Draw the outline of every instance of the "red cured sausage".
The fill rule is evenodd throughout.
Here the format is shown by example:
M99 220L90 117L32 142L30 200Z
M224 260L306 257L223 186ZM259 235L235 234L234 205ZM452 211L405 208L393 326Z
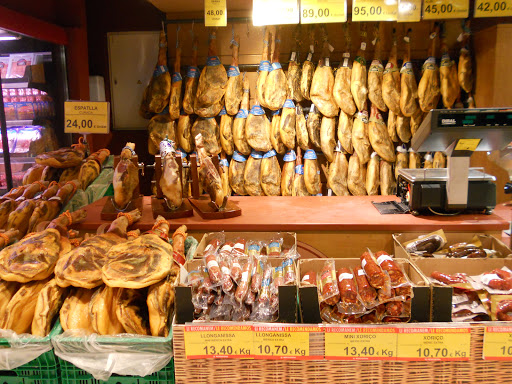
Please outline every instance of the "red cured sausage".
M435 271L431 273L431 277L441 282L449 285L452 284L456 284L467 283L467 282L466 278L462 275L461 274L451 275L443 273L436 271Z
M354 273L357 285L358 292L362 300L366 303L370 303L375 301L377 297L377 293L375 289L370 285L363 270L359 267L354 269Z
M249 289L249 285L251 276L250 274L252 267L252 263L250 260L243 266L242 270L242 274L239 285L238 286L235 293L235 298L237 302L242 303L246 296Z
M512 288L512 280L510 279L506 280L502 279L491 279L487 284L490 288L500 290L511 290Z
M336 282L336 273L334 269L334 262L326 262L320 274L321 286L321 293L324 300L327 304L331 305L335 305L340 299L339 291L338 286Z
M205 258L205 260L211 282L214 286L220 284L222 276L221 270L218 263L217 259L217 255L214 253L209 253Z
M338 285L340 296L341 301L345 303L357 303L357 290L355 282L354 276L350 269L345 267L341 268L337 271L337 277Z
M233 289L234 285L233 281L230 275L230 269L226 260L221 260L219 264L222 274L222 290L227 293Z
M242 256L246 256L246 241L247 240L239 238L241 239L237 239L232 251L232 256L240 257Z
M379 266L372 257L369 252L364 252L361 257L361 263L365 273L368 277L368 280L371 286L375 288L383 288L385 285L385 274Z
M404 308L404 306L402 302L391 302L386 304L386 311L389 316L397 317L402 315Z
M316 281L316 273L312 270L311 270L305 274L304 275L302 278L301 283L303 286L306 285L311 285L315 286L317 284Z
M499 303L497 307L497 316L498 320L503 321L511 321L512 319L512 300L504 300L500 302Z
M239 283L242 276L242 269L239 260L237 256L233 256L232 259L230 274L232 278L237 284Z
M491 272L497 275L501 278L506 280L512 278L512 273L509 272L502 269L496 269Z
M405 285L397 288L395 288L395 294L396 296L400 296L408 298L408 297L412 296L412 287L409 285Z
M405 277L399 265L386 251L381 251L374 254L377 259L377 264L385 271L387 271L391 279L391 282L393 286L401 284L405 282Z

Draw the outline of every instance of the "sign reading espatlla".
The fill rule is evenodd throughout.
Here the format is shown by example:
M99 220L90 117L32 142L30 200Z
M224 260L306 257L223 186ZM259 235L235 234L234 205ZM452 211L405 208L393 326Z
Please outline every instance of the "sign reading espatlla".
M227 358L251 358L253 343L252 325L186 325L184 334L185 342L185 353L187 359Z
M72 101L67 101L64 103L65 125L65 133L75 133L106 134L110 132L110 107L109 102Z

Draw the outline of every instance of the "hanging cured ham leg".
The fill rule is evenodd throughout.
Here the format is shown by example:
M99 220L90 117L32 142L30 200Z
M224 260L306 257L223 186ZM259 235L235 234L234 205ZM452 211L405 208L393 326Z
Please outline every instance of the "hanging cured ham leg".
M419 107L417 102L418 96L418 89L411 60L411 39L410 37L411 29L409 29L404 39L406 47L406 52L404 56L404 62L401 71L401 83L400 106L402 114L407 117L411 117Z
M131 202L134 197L133 195L136 188L139 183L138 168L132 163L132 157L135 156L135 143L127 143L123 149L120 156L120 160L114 172L113 180L114 194L114 202L118 208L123 209Z
M397 115L401 115L400 102L401 83L400 74L397 61L397 45L396 30L393 28L392 46L389 58L383 74L382 87L382 97L386 105L390 111Z
M441 95L440 90L439 70L436 63L436 41L439 30L437 22L430 36L431 41L431 45L429 49L429 57L425 62L423 66L423 74L418 87L419 106L423 112L428 112L432 109L436 108Z
M282 107L286 99L287 93L287 78L280 64L279 60L281 41L281 34L278 26L276 29L276 34L274 42L274 48L272 56L272 62L270 71L266 78L263 95L264 101L264 105L270 109L275 111Z
M379 32L379 28L381 24L379 22L379 27L375 28L375 37L372 43L375 45L374 59L371 63L368 73L368 96L372 104L376 106L380 111L386 112L388 109L383 99L382 88L384 67L383 67L381 59L381 41Z
M225 97L225 107L228 115L235 116L238 112L243 95L243 79L238 67L239 61L238 57L240 44L240 37L236 34L231 42L232 52L233 50L232 59L232 63L227 72L228 78Z

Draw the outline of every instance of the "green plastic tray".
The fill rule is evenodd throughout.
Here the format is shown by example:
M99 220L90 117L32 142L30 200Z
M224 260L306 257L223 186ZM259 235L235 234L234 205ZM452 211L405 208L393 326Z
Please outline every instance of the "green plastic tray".
M12 370L0 370L0 384L60 384L60 378L57 359L52 349L28 363ZM37 339L29 337L22 339L25 342L32 342L37 343L44 342L48 342L52 336L59 334L62 330L58 319L49 335L42 339ZM9 347L8 339L0 338L0 347Z
M174 358L172 358L168 365L161 370L145 377L112 375L107 381L96 380L92 375L67 361L59 359L61 384L101 384L105 383L110 384L175 384L174 367Z

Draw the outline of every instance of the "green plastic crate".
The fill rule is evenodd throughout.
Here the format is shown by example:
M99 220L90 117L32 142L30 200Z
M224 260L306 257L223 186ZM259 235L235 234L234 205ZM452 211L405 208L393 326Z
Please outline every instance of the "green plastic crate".
M166 367L155 373L144 377L134 376L127 376L113 375L106 381L97 380L92 375L68 362L59 358L61 381L62 384L100 384L104 383L111 384L175 384L174 367L174 356Z
M60 378L57 359L52 349L28 363L12 370L0 370L0 384L60 384ZM49 341L51 337L63 331L58 320L49 335L43 338L43 342ZM8 339L0 338L0 348L4 348L9 347ZM28 342L32 339L28 337L22 341ZM34 339L34 342L40 342L40 339Z

